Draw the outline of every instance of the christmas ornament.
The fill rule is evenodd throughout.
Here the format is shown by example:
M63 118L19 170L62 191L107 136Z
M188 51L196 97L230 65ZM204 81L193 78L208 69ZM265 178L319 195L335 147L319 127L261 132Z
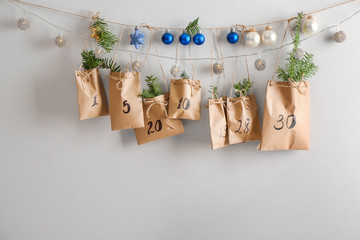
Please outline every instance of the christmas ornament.
M30 26L30 21L31 20L27 19L27 14L25 14L24 18L19 19L18 22L18 28L23 31L27 30Z
M234 31L234 28L231 28L231 29L227 36L227 41L232 44L233 44L237 43L239 39L239 35Z
M334 38L335 42L340 43L344 42L345 41L347 36L346 36L345 32L339 30L338 25L337 27L337 31L334 35Z
M213 65L213 72L216 74L220 74L224 72L224 64L219 61L218 61L214 64Z
M90 27L91 32L92 30L92 35L91 33L90 38L95 38L97 41L98 43L100 40L100 38L98 34L97 33L97 28L95 27Z
M277 39L277 35L275 31L273 31L271 26L266 26L265 30L262 34L261 36L262 42L265 46L272 46L276 43Z
M183 33L180 35L179 40L182 45L187 45L191 42L191 38L189 34L187 34L184 30Z
M162 42L167 45L171 44L173 42L173 38L174 39L172 34L168 32L170 31L168 30L167 28L165 32L162 36Z
M63 36L63 30L62 30L60 35L55 38L55 44L60 48L61 48L65 46L67 41L66 40Z
M138 59L132 63L132 67L135 72L141 72L143 70L144 66L144 64Z
M307 35L311 35L315 34L318 30L318 24L315 20L310 14L304 22L303 21L302 28L302 32L306 34Z
M201 32L200 30L193 38L193 42L197 45L201 45L205 42L205 38L204 36Z
M104 58L106 53L106 52L103 48L98 46L95 52L95 56L98 58Z
M183 70L179 65L177 62L170 70L171 75L175 78L178 78L181 74L183 71Z
M95 38L97 42L97 45L104 49L106 51L105 52L109 53L113 48L118 39L116 35L109 31L108 26L108 25L102 17L101 19L98 12L97 14L96 14L92 16L93 22L90 26L90 31L91 29L92 33L90 36L91 38Z
M298 47L294 54L294 58L297 59L302 59L305 53L305 52L302 48Z
M253 48L257 47L260 43L261 42L261 38L259 33L257 33L255 28L251 28L247 34L246 34L245 38L245 42L246 46Z
M130 40L130 45L134 45L137 50L140 46L140 45L144 45L144 39L143 41L144 35L144 34L139 32L139 29L137 25L135 28L135 30L133 34L130 34L131 42Z
M255 69L258 71L263 71L266 67L266 61L263 59L259 57L255 62L254 65L255 65Z

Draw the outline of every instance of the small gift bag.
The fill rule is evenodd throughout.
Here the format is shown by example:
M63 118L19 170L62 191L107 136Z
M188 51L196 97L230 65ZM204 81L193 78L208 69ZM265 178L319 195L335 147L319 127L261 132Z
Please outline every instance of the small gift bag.
M103 84L99 74L98 68L87 70L80 70L75 72L76 78L78 99L79 113L80 120L88 119L100 116L108 115L109 113L108 103Z
M260 151L275 150L306 150L310 149L310 83L303 81L299 83L291 82L268 81L265 103L261 142L260 147Z
M209 115L210 131L211 141L211 146L213 150L229 145L228 140L228 131L226 111L226 97L222 97L222 98L209 99L208 101Z
M152 98L148 98L143 100L144 107L143 107L145 122L145 128L138 128L134 129L138 144L139 145L143 144L164 138L184 133L183 125L181 120L173 119L169 119L167 112L168 100L168 93Z

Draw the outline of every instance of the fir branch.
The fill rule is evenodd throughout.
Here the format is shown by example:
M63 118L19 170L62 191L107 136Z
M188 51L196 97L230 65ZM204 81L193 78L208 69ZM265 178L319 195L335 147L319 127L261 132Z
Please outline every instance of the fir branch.
M108 69L110 69L112 73L113 72L120 72L121 70L121 66L116 64L113 60L113 59L109 58L111 59L105 58L102 65L101 64L101 68Z
M108 25L104 20L103 18L97 18L91 26L91 28L95 29L95 33L98 41L98 45L101 47L108 53L112 50L114 46L117 41L117 36L108 30Z
M185 70L181 73L180 78L181 79L189 79L189 77L187 73L186 74Z
M287 62L284 67L278 67L276 71L277 75L277 78L283 80L281 81L287 82L290 80L297 82L304 80L306 80L311 77L315 75L319 67L314 64L314 55L309 53L305 52L304 56L300 59L295 58L295 55L298 49L300 42L300 33L301 23L303 16L302 12L298 14L296 21L295 32L293 44L294 46L292 50L288 54Z
M210 85L210 90L208 91L211 95L212 96L209 98L215 97L213 98L218 99L220 94L219 95L218 88L218 87L214 85Z
M94 52L91 50L84 50L81 52L82 60L82 65L84 69L88 70L99 67L99 66L103 64L104 60L96 57Z
M149 98L153 98L155 97L163 94L162 88L157 77L153 75L150 76L146 76L145 82L146 81L148 88L149 89L143 89L142 93L138 96L142 97L142 99Z
M200 26L198 25L199 17L197 18L193 21L188 24L188 25L185 29L186 33L188 33L188 34L193 36L200 32Z
M242 96L246 96L252 87L254 83L255 82L251 82L248 78L246 78L241 81L241 80L237 83L233 85L234 89L238 90L239 91L235 91L235 96L238 97Z

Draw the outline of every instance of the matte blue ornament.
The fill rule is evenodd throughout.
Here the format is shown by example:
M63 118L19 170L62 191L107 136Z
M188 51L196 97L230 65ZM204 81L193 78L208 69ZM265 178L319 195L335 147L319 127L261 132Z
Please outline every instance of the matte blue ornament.
M179 40L182 45L187 45L191 42L191 38L190 35L184 32L180 35Z
M135 26L135 30L134 34L130 34L131 42L130 40L130 45L134 45L137 50L140 46L140 45L144 45L144 39L143 41L144 35L145 34L140 33L137 26L136 28Z
M196 34L193 38L193 42L197 45L201 45L205 42L205 38L203 34L200 32Z
M233 30L235 29L231 29L230 33L228 33L227 37L227 41L232 44L233 44L237 43L239 39L239 35Z
M166 30L164 34L162 36L162 42L167 45L171 44L173 42L173 38L174 39L172 34L167 31L169 30Z

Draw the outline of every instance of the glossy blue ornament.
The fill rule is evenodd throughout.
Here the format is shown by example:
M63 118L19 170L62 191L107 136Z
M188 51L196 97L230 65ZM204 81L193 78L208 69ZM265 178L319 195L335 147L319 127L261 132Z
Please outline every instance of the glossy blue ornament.
M205 42L205 38L203 34L200 32L196 34L193 38L193 42L197 45L201 45Z
M231 29L230 33L228 33L227 37L227 41L232 44L233 44L237 43L239 39L239 35L233 30L235 29Z
M191 38L190 35L184 32L180 35L179 40L182 45L187 45L191 42Z
M172 34L167 31L169 30L166 30L164 34L162 35L162 39L161 37L163 43L167 45L171 44L173 42L173 38L174 39Z
M140 46L140 45L144 45L144 39L143 41L144 35L145 34L140 33L137 26L136 28L135 26L135 30L134 34L130 34L131 42L130 40L130 45L134 45L137 50Z

